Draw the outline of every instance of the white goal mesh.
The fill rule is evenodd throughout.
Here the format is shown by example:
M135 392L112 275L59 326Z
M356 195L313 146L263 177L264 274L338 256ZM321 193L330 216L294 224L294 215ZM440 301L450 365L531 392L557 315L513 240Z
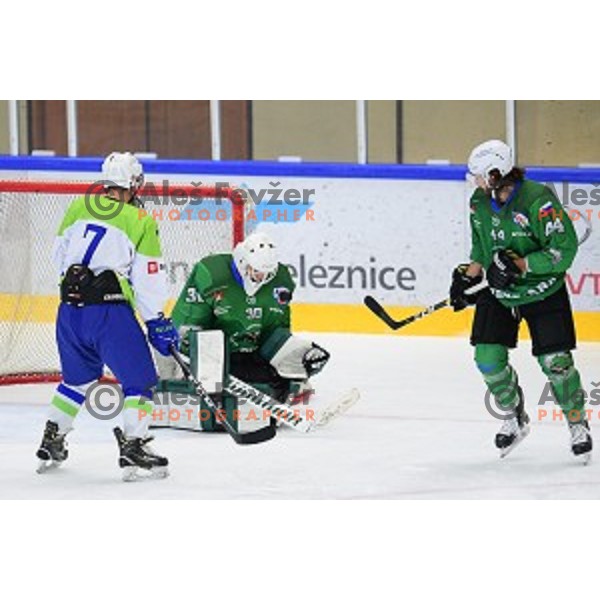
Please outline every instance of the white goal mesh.
M61 181L36 181L0 180L0 384L40 380L50 381L58 378L59 364L54 338L55 317L58 304L58 278L51 260L52 244L68 204L79 196L100 190L92 184ZM231 188L223 187L180 185L167 187L147 184L141 194L145 210L158 221L161 241L169 278L171 302L175 300L195 262L208 254L229 251L244 237L244 209Z

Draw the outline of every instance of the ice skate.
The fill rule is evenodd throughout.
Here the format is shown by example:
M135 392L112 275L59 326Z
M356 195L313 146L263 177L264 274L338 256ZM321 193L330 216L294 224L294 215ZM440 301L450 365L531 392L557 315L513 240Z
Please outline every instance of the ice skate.
M496 447L500 450L500 458L504 458L517 447L520 443L530 432L529 417L524 409L523 393L519 386L519 401L513 413L503 421L500 431L496 434L495 443Z
M575 457L585 465L589 464L591 460L591 453L593 444L590 433L588 421L584 419L576 423L570 422L568 424L571 437L571 449Z
M65 438L67 432L60 434L57 422L47 421L40 446L36 453L39 463L37 470L40 474L59 467L68 457L68 453L67 444Z
M122 430L118 426L113 430L120 450L119 461L119 465L123 470L123 480L128 482L143 479L161 479L168 476L168 459L153 452L148 444L155 438L150 437L144 438L126 438Z

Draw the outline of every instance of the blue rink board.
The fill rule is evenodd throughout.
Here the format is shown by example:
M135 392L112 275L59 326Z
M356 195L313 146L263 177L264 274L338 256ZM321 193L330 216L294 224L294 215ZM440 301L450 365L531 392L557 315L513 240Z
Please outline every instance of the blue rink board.
M461 181L465 179L466 169L465 165L378 164L361 165L350 163L285 162L271 161L232 161L149 159L141 159L146 174L212 175L241 175L246 176L316 178L362 178L412 180ZM70 158L64 157L15 156L0 155L0 170L59 171L100 173L103 157ZM526 167L528 178L538 181L600 184L600 168L583 168L537 167Z

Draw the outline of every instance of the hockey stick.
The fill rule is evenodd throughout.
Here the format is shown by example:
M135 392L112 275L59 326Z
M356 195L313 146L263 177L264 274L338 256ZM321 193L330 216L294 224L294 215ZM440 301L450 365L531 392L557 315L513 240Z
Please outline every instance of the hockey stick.
M189 367L174 346L171 346L171 354L181 369L186 379L192 382L196 389L196 393L208 406L215 414L218 423L223 426L236 443L243 445L255 444L267 441L275 437L276 433L276 428L271 421L268 426L253 432L241 433L235 430L226 417L219 420L218 415L223 412L192 374Z
M284 424L302 433L308 433L327 424L333 419L344 413L359 400L360 396L358 390L354 388L350 390L339 399L326 407L317 419L311 420L301 417L298 409L291 408L287 405L279 403L269 395L258 390L249 384L233 376L229 376L229 383L224 390L236 396L241 400L244 400L257 407L267 411Z
M279 402L267 394L234 376L230 375L228 379L228 384L224 386L224 391L236 397L239 401L248 403L267 412L270 417L302 433L308 433L319 427L324 427L333 419L344 413L359 400L360 395L357 389L352 389L335 402L327 406L319 418L313 420L301 417L299 409L295 409ZM270 439L276 434L274 430L271 436L264 430L275 429L274 425L254 432L242 433L236 432L227 421L221 422L237 443L244 444L258 443ZM171 347L171 353L187 378L195 385L197 394L214 411L218 410L213 400L198 381L192 375L190 369L178 351Z
M300 411L278 402L266 393L262 392L234 376L229 375L229 384L224 387L226 391L242 400L248 401L251 404L264 411L268 411L270 415L279 420L284 424L303 433L309 432L314 426L313 422L307 420L300 416Z
M404 319L400 320L393 319L382 305L372 296L366 296L364 299L364 304L391 329L396 330L406 326L450 305L450 298L445 299L427 307L423 310ZM466 294L473 294L488 287L487 281L483 281L475 285L465 291Z
M373 297L369 295L364 298L364 304L391 329L396 330L406 326L450 305L450 299L448 298L429 306L422 311L399 321L392 318L383 306ZM590 221L579 211L578 211L585 224L585 229L578 241L578 246L580 246L588 240L592 232L592 226ZM465 294L473 294L489 286L485 280L466 290Z

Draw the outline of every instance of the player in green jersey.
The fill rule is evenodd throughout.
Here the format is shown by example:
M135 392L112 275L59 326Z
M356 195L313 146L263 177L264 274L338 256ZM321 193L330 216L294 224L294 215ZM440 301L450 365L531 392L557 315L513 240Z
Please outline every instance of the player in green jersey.
M195 265L176 303L172 316L175 325L181 328L183 335L188 327L204 330L220 330L224 332L228 347L230 373L248 383L268 385L273 396L280 401L293 401L306 400L312 391L307 379L322 369L330 355L318 345L290 334L290 306L295 286L287 267L278 261L274 243L266 234L254 233L236 246L233 253L208 256Z
M516 347L520 322L526 320L532 339L532 352L550 382L554 395L567 419L573 453L589 459L592 443L585 411L585 396L571 351L577 346L572 312L564 277L576 255L578 242L573 226L555 195L548 187L524 178L524 171L514 165L511 148L501 141L491 140L476 147L471 153L468 166L477 186L470 200L471 248L470 262L454 269L450 294L452 305L457 312L474 303L475 309L471 340L475 348L475 360L489 390L503 410L503 422L495 442L503 457L529 433L529 418L524 409L523 396L516 373L509 362L508 349ZM464 292L482 280L484 270L489 287L474 296Z

